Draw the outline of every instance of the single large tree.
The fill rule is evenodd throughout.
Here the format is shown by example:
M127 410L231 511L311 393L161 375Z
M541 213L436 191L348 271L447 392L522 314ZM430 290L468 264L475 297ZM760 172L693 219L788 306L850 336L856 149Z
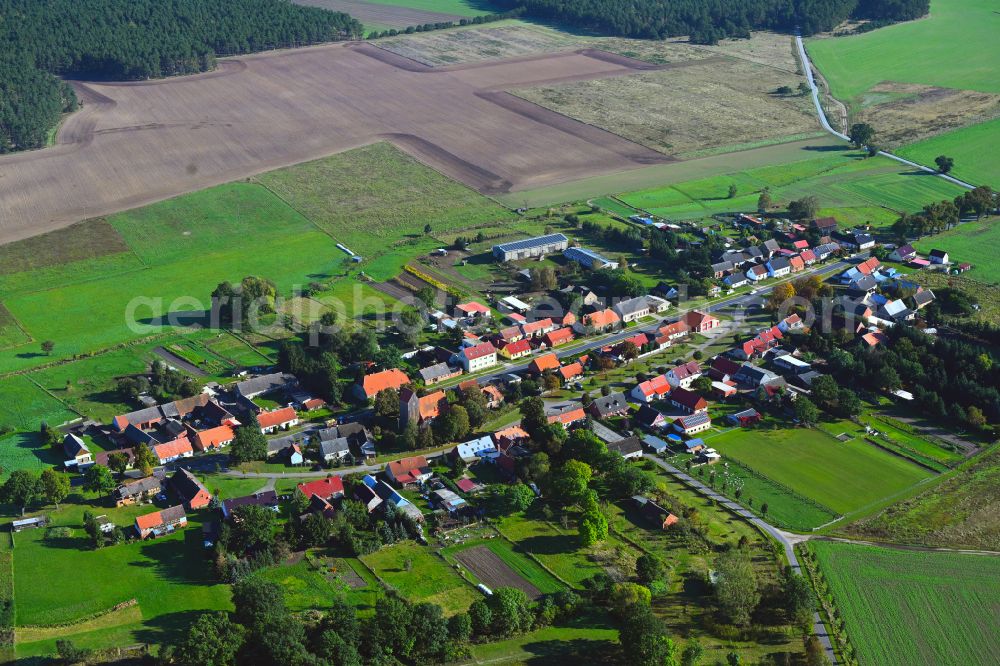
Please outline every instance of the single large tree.
M849 131L849 137L853 145L858 148L865 146L872 142L875 136L875 131L868 123L857 123L852 125Z
M761 598L758 581L749 556L741 549L732 549L719 557L716 563L718 579L715 590L718 604L723 613L736 625L745 626L749 624L751 617Z
M170 652L170 659L166 662L182 666L235 666L237 654L243 643L245 632L242 626L232 623L226 613L202 613L195 622L187 627L176 646Z
M935 158L935 163L938 169L939 173L946 174L950 172L954 165L954 159L944 155L940 155Z
M86 472L83 485L84 489L101 496L110 494L116 488L116 482L110 470L102 465L93 465Z
M583 501L587 495L589 482L592 476L592 470L590 466L583 462L576 460L569 460L564 464L550 473L550 486L555 499L567 504L573 504Z
M47 501L55 505L57 511L60 502L68 496L71 486L69 478L66 474L58 472L52 468L48 468L42 472L40 480L43 495Z
M622 621L619 633L619 641L625 656L625 661L632 666L659 666L675 663L676 646L669 636L662 620L655 616L648 605L637 604L628 611Z
M15 470L0 488L0 497L6 503L15 505L19 507L23 516L26 506L35 501L41 496L42 490L39 478L26 470Z
M133 450L135 465L145 477L152 473L154 467L158 464L159 460L147 444L141 442Z
M259 423L255 415L251 415L247 422L236 429L235 436L230 448L230 459L235 465L251 461L266 460L267 454L267 440L261 431Z

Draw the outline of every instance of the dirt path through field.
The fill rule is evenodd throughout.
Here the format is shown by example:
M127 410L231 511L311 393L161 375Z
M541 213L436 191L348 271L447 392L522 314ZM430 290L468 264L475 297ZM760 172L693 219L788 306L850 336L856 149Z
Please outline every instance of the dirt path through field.
M353 42L266 53L223 60L216 72L164 80L121 83L74 82L85 107L65 121L54 148L0 157L0 244L64 227L82 219L104 215L387 139L429 166L486 194L496 194L548 185L670 161L668 157L611 134L512 98L502 90L540 83L626 75L649 67L645 64L592 51L541 55L437 71L365 43Z

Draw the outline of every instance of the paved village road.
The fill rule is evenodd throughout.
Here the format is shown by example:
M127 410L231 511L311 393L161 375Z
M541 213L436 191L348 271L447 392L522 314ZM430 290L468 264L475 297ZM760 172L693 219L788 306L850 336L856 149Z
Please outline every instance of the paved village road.
M752 524L778 541L783 548L791 569L801 576L801 567L794 550L795 544L809 539L809 537L786 532L775 527L754 514L741 505L723 496L681 470L651 454L644 454L644 458L654 463L701 494L711 499ZM823 646L832 664L838 664L831 640L818 612L815 612L813 620L814 624L813 631Z

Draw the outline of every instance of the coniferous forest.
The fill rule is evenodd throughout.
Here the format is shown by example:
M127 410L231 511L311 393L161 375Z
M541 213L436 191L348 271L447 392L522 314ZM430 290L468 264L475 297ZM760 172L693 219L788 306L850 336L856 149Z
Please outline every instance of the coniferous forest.
M502 0L501 4L510 7L524 7L527 16L563 22L600 33L629 37L658 39L689 34L696 43L713 43L723 38L747 36L752 29L793 30L798 29L806 35L830 29L850 17L869 19L882 23L918 18L928 12L930 0L589 0Z
M280 0L0 0L0 153L41 147L62 113L74 109L77 103L71 88L57 77L126 80L153 78L204 71L213 68L216 55L230 55L360 36L362 25L346 14L296 5Z

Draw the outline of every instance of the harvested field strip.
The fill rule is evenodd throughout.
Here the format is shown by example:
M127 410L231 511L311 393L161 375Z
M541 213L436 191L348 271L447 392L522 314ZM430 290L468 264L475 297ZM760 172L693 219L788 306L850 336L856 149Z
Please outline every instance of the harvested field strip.
M100 614L95 617L64 625L48 626L25 626L17 627L15 631L17 643L33 642L58 638L70 637L75 634L99 630L103 630L119 626L142 622L142 612L138 604L133 604L123 608Z
M528 24L517 24L508 26L477 27L412 35L404 37L380 39L377 43L379 47L421 63L434 67L513 57L578 48L585 40L574 36Z
M525 592L529 599L534 600L541 596L541 592L533 585L520 576L512 569L495 553L485 546L481 545L461 551L455 554L455 558L464 566L483 584L492 590L501 587L511 587L519 589Z
M545 594L564 589L564 585L539 565L517 549L515 545L503 538L493 538L483 543L453 547L445 550L465 565L479 580L491 588L494 586L486 581L474 567L463 559L471 551L479 552L482 548L488 550L506 568L515 576L532 588L539 594ZM470 556L473 560L477 556ZM527 587L522 587L527 592Z
M103 219L96 219L77 223L59 231L36 236L17 244L0 245L0 275L7 275L49 267L59 266L82 260L129 251L129 247L116 230Z
M820 541L809 544L819 562L819 569L830 588L834 602L844 620L846 632L860 663L890 666L917 664L987 665L996 663L996 655L1000 647L1000 633L996 632L997 600L1000 595L1000 558L967 554L909 551L833 542Z
M462 17L453 13L443 13L439 11L430 11L389 4L383 4L366 0L293 0L296 4L347 13L362 22L365 28L369 29L375 26L390 28L402 28L430 23L451 22Z

